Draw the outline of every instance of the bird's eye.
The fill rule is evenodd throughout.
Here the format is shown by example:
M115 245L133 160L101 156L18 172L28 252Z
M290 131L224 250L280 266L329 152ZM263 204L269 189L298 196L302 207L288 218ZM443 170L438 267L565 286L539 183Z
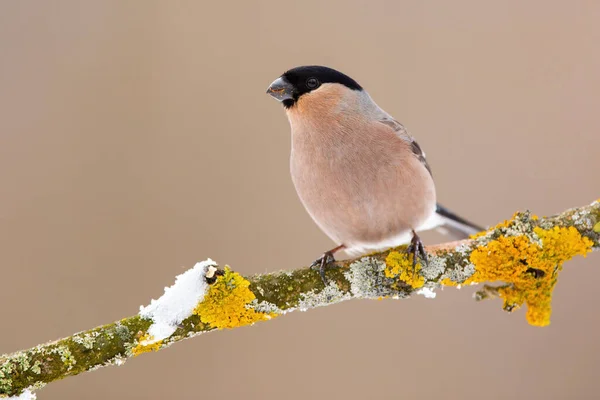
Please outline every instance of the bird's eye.
M306 84L308 88L313 89L317 88L320 84L319 80L316 78L312 77L307 79Z

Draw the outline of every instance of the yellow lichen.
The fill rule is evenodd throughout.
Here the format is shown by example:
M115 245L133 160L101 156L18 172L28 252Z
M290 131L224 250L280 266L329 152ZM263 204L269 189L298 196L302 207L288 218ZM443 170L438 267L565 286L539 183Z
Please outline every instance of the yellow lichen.
M497 239L492 241L486 245L477 248L470 254L470 260L476 267L476 271L464 284L477 283L485 281L498 281L513 282L519 279L528 268L528 262L537 256L538 246L534 245L527 237L523 236L511 237L501 236Z
M598 222L594 225L593 230L594 232L599 233L600 233L600 222Z
M556 261L562 264L565 261L569 260L577 255L583 255L584 257L592 250L593 242L588 238L582 236L576 228L572 227L556 227L549 230L545 230L538 227L534 228L534 231L541 240L545 258Z
M412 257L414 256L409 256L405 253L401 253L397 251L390 251L385 261L386 265L384 272L385 276L389 278L397 278L416 289L421 287L424 285L425 281L424 277L420 275L421 265L417 264L415 268L413 268Z
M576 255L585 255L590 251L593 244L588 238L584 237L574 228L557 227L547 230L537 227L533 231L541 240L542 246L525 236L508 237L502 236L484 246L479 247L471 252L470 261L476 266L476 273L464 283L491 281L501 281L511 284L498 290L499 294L504 300L504 308L509 311L519 308L525 302L528 307L527 318L530 324L538 326L548 325L550 321L552 292L556 283L558 271L562 268L562 264Z
M154 351L158 351L161 347L163 343L163 340L153 341L153 337L146 333L138 340L138 344L131 349L133 356L137 356L144 353Z
M240 275L226 267L223 276L219 276L214 284L212 284L203 301L195 308L194 313L200 316L200 320L204 323L216 328L233 328L252 324L255 322L270 319L278 314L257 312L248 305L255 299L255 295L249 288L250 282Z
M460 284L454 281L449 278L443 278L440 282L441 285L446 286L457 286Z

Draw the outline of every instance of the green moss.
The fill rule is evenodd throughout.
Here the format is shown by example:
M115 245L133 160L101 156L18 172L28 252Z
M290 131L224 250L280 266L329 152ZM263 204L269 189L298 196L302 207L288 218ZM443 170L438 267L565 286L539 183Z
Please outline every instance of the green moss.
M106 325L96 328L74 337L61 340L48 345L38 346L29 350L0 358L0 395L14 396L29 387L36 387L69 376L78 374L109 362L116 357L126 357L128 349L134 341L134 335L138 332L146 332L152 322L136 316L115 323ZM89 351L89 341L83 340L88 346L82 343L81 335L95 338L93 347L94 351Z
M273 304L283 311L299 307L302 294L312 292L317 293L325 288L317 270L308 269L301 269L290 272L282 272L265 275L256 276L250 279L251 282L249 288L255 295L258 302L264 301ZM326 275L328 280L337 284L341 291L349 292L350 287L348 280L344 277L343 272L347 270L346 268L334 266L327 269Z

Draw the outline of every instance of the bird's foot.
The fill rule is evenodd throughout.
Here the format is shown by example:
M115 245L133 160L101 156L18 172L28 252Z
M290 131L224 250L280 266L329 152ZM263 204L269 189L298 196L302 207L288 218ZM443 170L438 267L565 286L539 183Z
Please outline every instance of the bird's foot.
M416 268L418 257L421 257L427 267L428 265L428 258L426 253L422 242L420 238L414 230L412 230L413 236L409 245L406 250L409 257L412 253L413 259L412 258L413 270L413 274L416 273Z
M319 272L322 280L326 287L328 283L325 274L326 268L330 266L335 262L334 253L344 248L344 245L341 245L333 249L325 252L324 252L322 256L316 260L311 263L310 268L319 268Z

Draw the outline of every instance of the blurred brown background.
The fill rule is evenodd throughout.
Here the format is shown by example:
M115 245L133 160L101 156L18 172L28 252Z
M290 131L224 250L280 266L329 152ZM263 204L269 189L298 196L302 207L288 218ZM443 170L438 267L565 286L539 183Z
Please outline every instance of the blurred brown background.
M355 77L384 109L404 123L426 150L436 178L441 202L481 224L493 224L526 207L543 216L599 198L600 3L596 1L483 2L474 0L438 1L239 2L43 1L0 2L0 353L21 349L134 314L185 269L208 256L245 274L303 266L332 245L304 212L288 176L289 128L282 108L264 93L267 85L287 68L312 63L330 65ZM600 358L598 299L599 255L569 263L557 286L551 327L542 329L527 326L523 310L511 315L501 312L499 301L476 304L471 298L472 288L443 290L434 301L420 297L405 301L354 301L305 313L295 313L267 324L203 336L127 363L52 384L39 393L39 399L218 398L277 399L336 398L477 399L597 399ZM428 244L443 239L429 233Z

